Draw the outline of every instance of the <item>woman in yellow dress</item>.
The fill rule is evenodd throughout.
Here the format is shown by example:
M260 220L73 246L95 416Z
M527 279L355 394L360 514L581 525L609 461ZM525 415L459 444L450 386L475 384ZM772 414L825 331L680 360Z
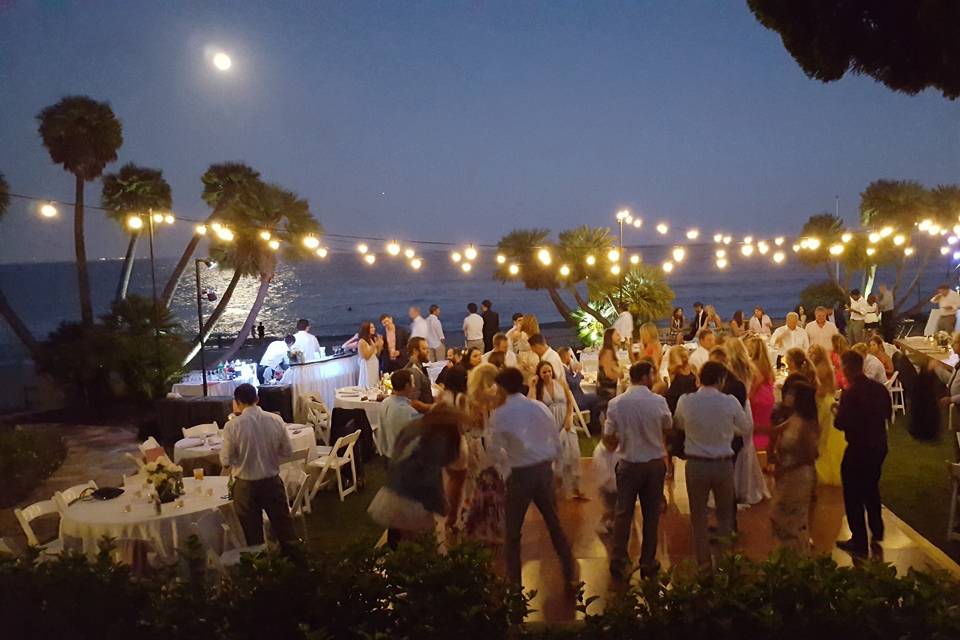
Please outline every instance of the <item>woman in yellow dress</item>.
M818 420L820 425L819 454L815 464L819 484L841 486L840 467L846 447L845 435L834 427L833 407L836 401L836 378L829 354L819 345L810 347L809 356L815 370L817 381L817 398Z

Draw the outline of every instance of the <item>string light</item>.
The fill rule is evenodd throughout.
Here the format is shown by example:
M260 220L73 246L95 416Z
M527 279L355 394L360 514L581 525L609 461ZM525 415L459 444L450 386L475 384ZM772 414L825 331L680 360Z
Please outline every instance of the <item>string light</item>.
M172 214L168 213L164 215L163 219L166 224L171 225L175 222L175 216Z
M399 244L395 241L390 241L386 246L386 250L389 255L393 256L397 256L401 253L401 248Z
M364 255L368 253L369 249L368 245L364 243L359 243L356 247L357 251L361 254L365 254Z
M264 230L259 233L260 238L264 240L264 241L268 241L272 238L270 231Z
M834 256L838 256L842 254L844 250L844 244L834 244L829 247L829 253Z
M615 264L610 267L610 270L611 274L615 275L619 275L621 271L620 266L616 264Z
M269 248L275 251L277 251L280 247L280 242L276 239L271 239L268 243Z
M519 266L516 264L511 264L508 269L509 273L512 275L517 275L519 272Z
M743 243L748 245L753 243L753 237L749 235L743 238Z
M725 258L727 254L726 250L722 249L718 249L715 253L715 255L718 259L721 258Z
M868 234L868 242L872 244L876 243L881 239L881 235L876 232L872 232Z
M588 266L594 266L596 262L596 257L591 254L586 256L585 261Z
M478 255L477 249L472 245L468 245L464 251L464 255L466 259L472 261L476 259Z
M815 250L819 248L822 242L817 238L807 238L807 245L810 250Z
M769 250L769 246L765 241L760 241L757 245L758 252L762 255L766 255Z
M732 236L728 235L724 236L722 240L723 244L728 245L732 244Z
M689 240L696 240L699 236L699 230L694 228L695 229L691 229L686 232L686 238Z
M906 247L904 250L904 255L908 257L913 255L915 251L913 247Z
M470 272L472 268L472 264L469 262L464 262L461 264L461 268L464 273L468 273Z
M866 255L868 256L872 256L876 253L876 249L873 247L868 247L866 250Z
M753 254L754 248L751 244L745 244L741 246L741 252L745 257L749 257Z
M46 218L52 218L58 216L58 210L56 206L51 202L47 202L40 207L39 211L41 215Z
M800 244L793 244L792 247L793 252L799 252L801 249L802 248Z
M564 264L563 266L562 264L559 270L559 274L563 277L567 277L570 275L571 271L570 267L568 265Z
M219 239L225 242L230 242L234 239L234 235L232 231L225 227L221 226L221 228L217 231L217 235Z
M721 270L726 268L728 264L728 262L726 258L721 258L716 259L716 266Z
M845 244L850 242L853 236L853 234L849 232L846 232L841 235L841 241Z
M893 242L896 246L900 246L903 245L906 241L906 237L902 234L898 234L893 238Z
M214 232L218 232L221 230L222 226L219 222L214 221L210 225Z
M462 260L462 256L459 252L455 251L450 254L451 260L455 263L460 263Z
M328 249L324 247L321 247L316 250L316 255L321 258L326 258L328 255Z
M206 225L200 224L199 224L195 226L195 232L199 235L203 236L207 234L207 229Z
M656 229L658 233L662 235L666 235L668 232L669 228L667 224L663 222L657 224Z
M958 239L956 236L951 236L947 238L948 245L952 245L957 243Z
M365 262L369 265L373 265L375 263L376 259L376 255L372 253L365 253L364 258Z
M721 243L723 240L723 235L720 233L715 233L713 237L714 244L715 243Z
M945 246L944 246L940 248L940 251L941 255L947 255L950 251L949 247Z
M127 225L129 229L134 230L140 230L143 226L143 221L138 215L132 215L127 218Z
M893 234L894 229L890 226L884 226L880 231L880 237L884 238L888 237Z
M920 221L918 225L918 229L921 231L925 231L931 226L932 222L928 219L923 219L925 220Z
M160 213L154 213L153 212L152 217L153 222L158 224L163 222L164 220L164 215Z
M641 258L639 254L634 254L630 256L630 263L634 265L638 265L641 261Z
M678 262L678 263L683 261L685 257L685 249L681 247L675 247L672 251L672 255L674 262Z
M620 252L616 249L611 249L607 255L607 259L611 262L618 262L620 258Z
M775 263L780 264L785 261L785 255L783 251L778 251L773 254L772 258Z
M418 270L421 268L422 264L422 260L419 258L414 258L410 260L410 265L414 270Z
M502 254L498 254L496 257L496 262L499 264L503 264L506 262L506 258L507 257Z
M318 249L320 242L316 236L310 235L304 237L302 241L304 246L308 249L313 250Z
M785 239L783 236L779 236L774 239L774 244L779 247L783 245L785 241Z
M638 217L634 219L632 224L636 229L640 229L642 225L642 219Z
M544 248L540 248L537 253L537 259L545 266L549 266L552 261L552 257L548 249Z
M663 272L670 273L672 272L674 268L674 264L673 263L669 261L665 261L662 265Z
M404 250L404 256L408 259L412 259L414 258L416 254L414 249L409 247Z

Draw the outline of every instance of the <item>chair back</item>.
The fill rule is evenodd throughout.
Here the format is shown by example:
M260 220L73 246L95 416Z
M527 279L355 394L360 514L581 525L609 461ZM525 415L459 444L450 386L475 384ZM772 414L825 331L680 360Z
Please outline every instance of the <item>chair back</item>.
M230 544L235 549L241 549L247 547L247 543L246 538L233 504L229 503L218 506L217 509L223 521L223 528L225 535L225 542Z
M31 525L32 521L47 515L60 514L56 503L54 499L49 499L32 504L23 509L14 509L15 515L25 535L30 546L39 546L40 543Z
M150 436L138 447L141 453L141 454L145 454L147 451L158 448L162 448L158 441L152 436Z
M889 389L893 389L897 384L899 376L899 371L895 370L892 376L885 381L885 386Z
M338 439L337 443L330 454L347 460L354 458L354 448L359 439L362 431L358 429L352 433ZM340 449L345 446L346 450L341 456L339 453Z
M289 479L287 486L293 485L293 494L292 501L289 497L291 494L288 488L288 504L291 515L297 517L303 514L306 497L309 494L311 481L311 476L304 471L300 471L296 476Z
M198 425L187 428L182 428L183 438L201 438L208 436L216 435L220 432L218 425L215 421L211 423Z
M71 504L80 498L88 489L95 490L98 488L96 482L90 479L87 483L75 485L64 490L55 492L54 499L61 514Z
M303 403L306 415L306 424L313 427L318 439L325 445L329 444L331 421L331 415L325 403L317 396L310 394L304 398Z

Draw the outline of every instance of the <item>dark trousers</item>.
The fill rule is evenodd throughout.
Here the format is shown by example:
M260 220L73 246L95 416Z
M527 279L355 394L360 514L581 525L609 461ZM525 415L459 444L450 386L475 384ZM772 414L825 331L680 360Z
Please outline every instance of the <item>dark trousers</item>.
M859 448L848 446L844 455L841 466L841 476L845 510L853 541L857 544L865 547L867 543L867 521L874 538L881 539L885 533L882 520L879 484L883 462L887 453L886 449L868 448Z
M548 529L555 550L560 559L565 579L572 579L574 564L569 544L561 526L557 512L553 472L551 462L547 461L539 464L513 469L506 485L505 524L505 558L508 579L517 585L521 584L521 569L520 554L521 532L526 512L532 500L540 512Z
M297 537L289 510L283 483L277 475L273 477L254 481L237 479L234 485L233 493L234 507L248 545L252 546L262 544L264 540L262 514L265 510L273 531L281 543L294 542Z
M895 337L895 319L893 310L885 311L881 314L881 330L882 336L885 342L892 343Z
M643 521L640 560L641 571L649 569L656 565L657 536L662 503L666 466L662 458L642 463L619 462L616 469L617 493L611 561L611 570L620 571L628 564L628 545L634 516L635 504L639 498Z

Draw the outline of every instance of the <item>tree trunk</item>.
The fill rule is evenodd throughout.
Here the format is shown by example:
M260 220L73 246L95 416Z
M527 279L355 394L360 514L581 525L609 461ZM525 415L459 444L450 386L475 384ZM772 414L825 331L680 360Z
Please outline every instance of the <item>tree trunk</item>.
M268 292L270 283L272 282L273 274L261 276L260 286L255 300L242 327L233 343L228 348L225 353L218 358L216 364L220 362L227 361L235 355L243 345L249 335L254 324Z
M872 265L867 269L865 271L865 276L862 294L864 298L868 297L875 281L877 269L877 265Z
M836 270L836 263L831 264L828 260L824 265L828 276L828 279L832 282L838 287L840 287L840 283L837 277Z
M75 175L75 198L74 235L78 291L80 303L81 319L84 325L92 326L93 320L92 298L88 272L84 230L84 179L79 175Z
M930 259L933 254L933 250L928 249L925 253L920 265L915 275L905 293L898 298L895 293L895 307L894 311L896 318L903 314L899 313L903 306L915 289ZM904 314L916 313L925 303L926 298L921 302L907 310Z
M120 302L126 298L135 258L136 248L140 233L138 230L131 233L126 253L115 299Z
M208 339L215 325L224 312L241 277L239 271L236 269L227 288L223 293L216 307L204 324L202 333L204 342ZM183 360L184 366L193 359L199 351L200 345L200 339L199 335L193 339L190 350Z
M0 289L0 314L6 321L13 332L24 346L29 350L31 356L35 357L38 350L38 344L27 327L9 303L4 293Z
M547 287L547 291L552 301L564 320L569 326L575 326L575 323L571 317L572 311L564 300L563 300L558 291L555 287Z
M598 311L589 305L589 302L582 297L577 289L575 283L567 287L573 294L579 308L592 316L606 328L610 326L610 325L606 318Z
M201 236L195 233L191 238L168 280L161 295L160 304L165 308L169 308L179 282L201 240ZM213 219L215 214L211 213L203 224L208 225Z

